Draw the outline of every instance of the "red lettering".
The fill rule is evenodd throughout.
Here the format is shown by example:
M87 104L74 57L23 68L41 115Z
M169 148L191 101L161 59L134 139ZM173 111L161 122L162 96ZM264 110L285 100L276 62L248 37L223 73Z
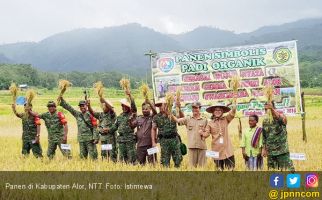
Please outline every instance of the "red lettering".
M240 70L240 76L243 78L261 77L264 76L264 71L263 73L262 69L250 69L248 70Z
M185 102L189 102L190 100L190 102L199 101L199 94L182 94L181 99L182 100Z
M182 92L191 92L200 91L200 87L199 84L191 84L187 85L176 85L168 86L169 90L167 91L172 92L176 92L178 87L180 87Z
M244 87L258 87L259 85L259 80L255 79L256 80L249 79L251 80L242 80L241 82L241 86Z
M218 92L207 92L203 94L204 99L207 100L212 100L225 99L229 99L233 98L234 94L233 91L220 91ZM247 91L245 90L239 90L238 93L238 98L249 97L249 95Z
M216 80L223 80L231 78L233 76L237 75L237 71L235 70L231 71L228 71L214 72L213 75Z
M259 116L262 116L266 113L262 110L244 110L244 116L249 116L255 114Z
M211 80L210 75L211 74L189 74L187 75L183 75L182 78L184 82L189 82L204 81Z
M205 90L214 90L223 89L227 89L226 84L222 81L220 82L208 82L203 84L202 87Z
M264 94L263 89L252 89L251 92L252 96L257 97L264 96ZM277 96L281 94L280 89L281 88L275 88L274 91L274 95L278 95Z
M282 85L282 81L281 78L274 78L270 79L264 79L263 84L264 86L269 85L276 86L280 86Z

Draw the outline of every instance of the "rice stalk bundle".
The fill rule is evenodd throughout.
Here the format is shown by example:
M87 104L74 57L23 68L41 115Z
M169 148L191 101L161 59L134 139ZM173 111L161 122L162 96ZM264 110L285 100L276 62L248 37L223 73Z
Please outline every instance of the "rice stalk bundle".
M272 103L274 94L274 87L270 84L269 84L265 86L264 90L264 94L266 98L268 103ZM267 110L267 114L269 122L270 124L273 120L273 118L271 110L269 110L271 109Z
M169 119L171 119L172 108L173 106L174 101L174 97L172 93L167 93L165 99L165 101L167 105L167 112L169 116Z
M102 81L99 81L95 83L94 86L95 89L97 93L100 98L103 98L103 93L104 87Z
M176 91L176 102L178 102L178 104L181 100L181 89L179 86ZM176 112L177 116L179 116L180 108L178 107L176 107Z
M28 91L27 89L26 95L27 105L29 105L29 107L32 103L32 102L36 95L36 93L33 89L29 89Z
M59 97L62 97L65 92L69 86L70 87L72 84L67 80L59 80L58 85L58 87L60 91ZM58 105L60 104L60 100L58 100Z
M232 75L230 82L230 86L231 88L234 92L235 93L239 92L238 91L239 86L240 88L240 77L237 75L233 76Z
M130 83L129 79L122 78L120 81L120 85L123 90L126 91L130 90Z
M140 90L145 100L148 100L149 96L148 98L149 94L149 88L147 84L145 83L144 83L140 86Z
M18 88L16 84L15 83L11 83L11 86L9 88L10 92L12 95L13 99L13 103L17 102L16 101L18 90Z

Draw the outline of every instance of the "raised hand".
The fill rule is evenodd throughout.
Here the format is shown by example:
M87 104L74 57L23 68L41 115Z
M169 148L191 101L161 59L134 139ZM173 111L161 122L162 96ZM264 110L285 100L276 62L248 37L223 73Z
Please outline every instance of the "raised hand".
M126 91L125 89L125 94L130 97L131 97L131 92L128 88Z

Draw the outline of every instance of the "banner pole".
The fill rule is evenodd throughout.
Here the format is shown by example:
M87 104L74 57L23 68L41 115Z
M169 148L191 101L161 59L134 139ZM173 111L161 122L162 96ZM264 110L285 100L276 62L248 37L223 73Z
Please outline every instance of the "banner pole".
M305 124L306 126L306 118L305 105L304 96L304 92L301 93L301 97L302 101L301 102L302 112L301 116L302 120L302 127L303 137L303 141L307 142L306 128Z
M153 58L158 54L156 53L151 50L143 55L148 56L149 56L149 58L150 64L149 62L150 69L152 73L152 78L151 76L152 80L152 83L151 81L153 92L153 102L155 105L155 95L156 97L155 90L153 75L153 72L152 67L153 69L152 64L152 58ZM147 80L147 75L148 69L146 72L146 78Z
M296 56L296 60L297 66L296 70L297 82L298 93L300 94L300 106L301 114L302 124L302 128L303 138L302 138L305 143L307 142L306 128L305 123L306 118L305 107L304 96L304 92L301 92L300 81L299 69L299 65L298 56ZM295 42L295 49L296 55L298 54L297 47L297 39Z

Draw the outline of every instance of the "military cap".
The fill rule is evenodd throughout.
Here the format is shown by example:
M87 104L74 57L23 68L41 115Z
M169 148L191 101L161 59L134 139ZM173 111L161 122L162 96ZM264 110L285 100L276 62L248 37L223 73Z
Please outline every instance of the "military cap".
M47 106L48 107L56 107L56 103L53 101L48 101Z
M81 106L86 105L86 101L84 100L80 100L78 106Z

